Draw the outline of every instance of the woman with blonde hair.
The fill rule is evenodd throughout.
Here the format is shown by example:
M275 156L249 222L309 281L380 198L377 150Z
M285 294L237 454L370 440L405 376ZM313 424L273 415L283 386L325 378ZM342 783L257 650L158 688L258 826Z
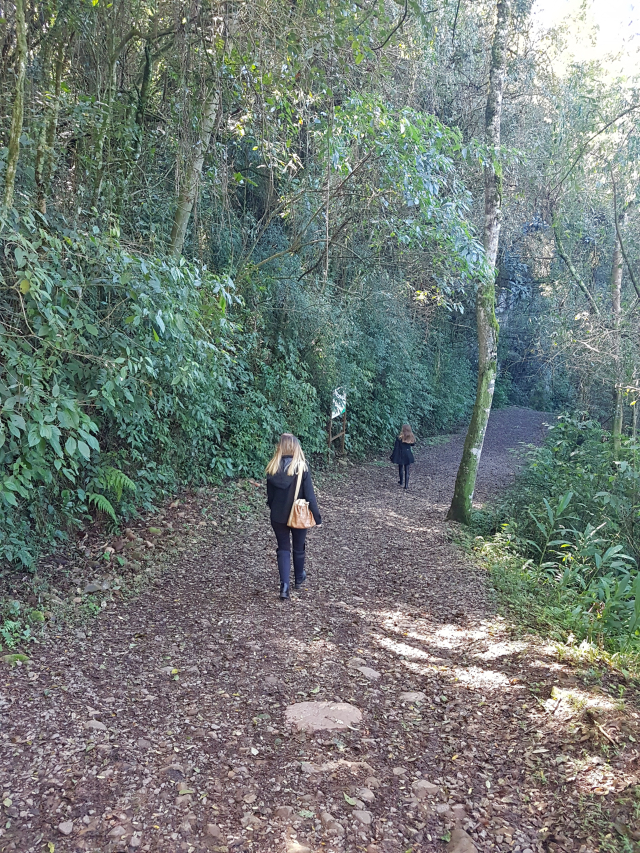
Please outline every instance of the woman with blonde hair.
M280 438L274 454L266 468L267 478L267 503L271 511L270 518L277 542L277 557L280 580L280 599L285 600L289 598L289 590L291 559L291 537L293 544L293 559L295 584L296 590L306 581L305 562L305 543L307 530L287 526L294 500L301 498L308 502L310 510L317 525L321 525L321 518L307 463L298 439L290 433L283 433ZM296 495L298 476L302 470L300 493Z
M404 489L407 490L409 485L410 466L415 462L414 456L411 448L415 445L415 438L410 425L404 424L399 434L396 438L394 448L390 460L399 466L399 478L398 485L403 486L403 473L404 475Z

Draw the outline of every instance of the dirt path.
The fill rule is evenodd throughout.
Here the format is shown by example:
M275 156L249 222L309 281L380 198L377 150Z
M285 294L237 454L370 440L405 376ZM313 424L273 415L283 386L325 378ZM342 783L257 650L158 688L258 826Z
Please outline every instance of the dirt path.
M408 494L398 488L392 467L378 462L359 466L320 492L325 525L310 535L308 587L285 606L278 601L274 545L264 517L237 523L238 533L203 525L207 546L176 558L175 566L139 598L110 606L83 631L33 647L30 665L0 669L2 827L0 851L149 851L153 853L248 850L258 853L440 851L456 823L466 828L481 851L606 850L588 837L598 802L615 817L615 793L633 782L633 741L603 757L601 738L584 733L559 691L576 688L576 677L546 648L516 640L495 613L485 577L450 542L443 521L461 448L461 438L421 452ZM492 415L476 493L481 502L513 479L512 446L541 440L543 414L513 408ZM362 723L342 732L291 733L283 715L291 703L315 700L349 701L363 712ZM406 692L423 692L424 701L403 697ZM613 829L610 851L620 839Z

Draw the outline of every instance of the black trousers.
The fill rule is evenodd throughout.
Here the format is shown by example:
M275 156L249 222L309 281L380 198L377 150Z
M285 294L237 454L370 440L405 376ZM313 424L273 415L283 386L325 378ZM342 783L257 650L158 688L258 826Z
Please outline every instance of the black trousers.
M293 550L294 554L304 552L307 529L290 528L287 524L272 521L271 524L277 539L277 549L291 552L291 545L290 536L293 541Z
M410 470L410 465L398 465L399 473L399 484L401 485L404 483L408 486Z
M293 561L295 578L297 583L301 582L303 578L305 559L305 544L307 529L290 528L287 524L272 521L271 524L277 539L277 556L280 579L281 584L289 584L290 578L291 556L291 539L293 543Z

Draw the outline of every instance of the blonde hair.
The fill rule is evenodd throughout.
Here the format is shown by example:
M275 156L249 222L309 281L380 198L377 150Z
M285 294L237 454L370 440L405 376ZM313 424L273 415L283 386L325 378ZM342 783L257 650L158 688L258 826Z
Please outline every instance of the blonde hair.
M403 443L415 443L415 438L411 428L409 424L403 424L399 437Z
M287 433L283 433L280 438L274 454L271 459L266 468L267 475L274 475L279 472L281 464L282 458L288 456L292 457L291 461L286 469L286 473L290 476L296 476L299 472L308 470L307 462L299 441L293 434Z

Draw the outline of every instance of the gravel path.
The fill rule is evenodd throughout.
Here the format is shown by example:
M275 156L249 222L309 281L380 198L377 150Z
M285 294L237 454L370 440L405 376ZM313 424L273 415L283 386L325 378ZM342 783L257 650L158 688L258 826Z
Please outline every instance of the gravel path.
M408 494L396 486L395 468L381 461L355 466L319 490L325 526L309 535L309 582L287 605L278 601L275 550L264 509L240 521L247 507L239 505L237 523L220 505L186 504L208 520L198 528L199 538L187 537L162 576L134 600L114 602L85 627L29 648L30 664L0 669L2 827L0 851L150 851L154 853L247 850L263 853L442 851L455 825L465 828L481 851L601 850L590 828L594 805L615 811L615 795L634 782L633 744L603 757L598 732L583 725L557 691L576 688L576 676L546 647L515 638L508 624L496 616L486 576L453 545L444 522L463 437L420 451ZM485 501L513 480L515 461L508 448L541 441L546 416L520 408L492 414L475 499ZM347 701L362 711L362 722L344 731L296 732L286 727L284 709L302 701Z

